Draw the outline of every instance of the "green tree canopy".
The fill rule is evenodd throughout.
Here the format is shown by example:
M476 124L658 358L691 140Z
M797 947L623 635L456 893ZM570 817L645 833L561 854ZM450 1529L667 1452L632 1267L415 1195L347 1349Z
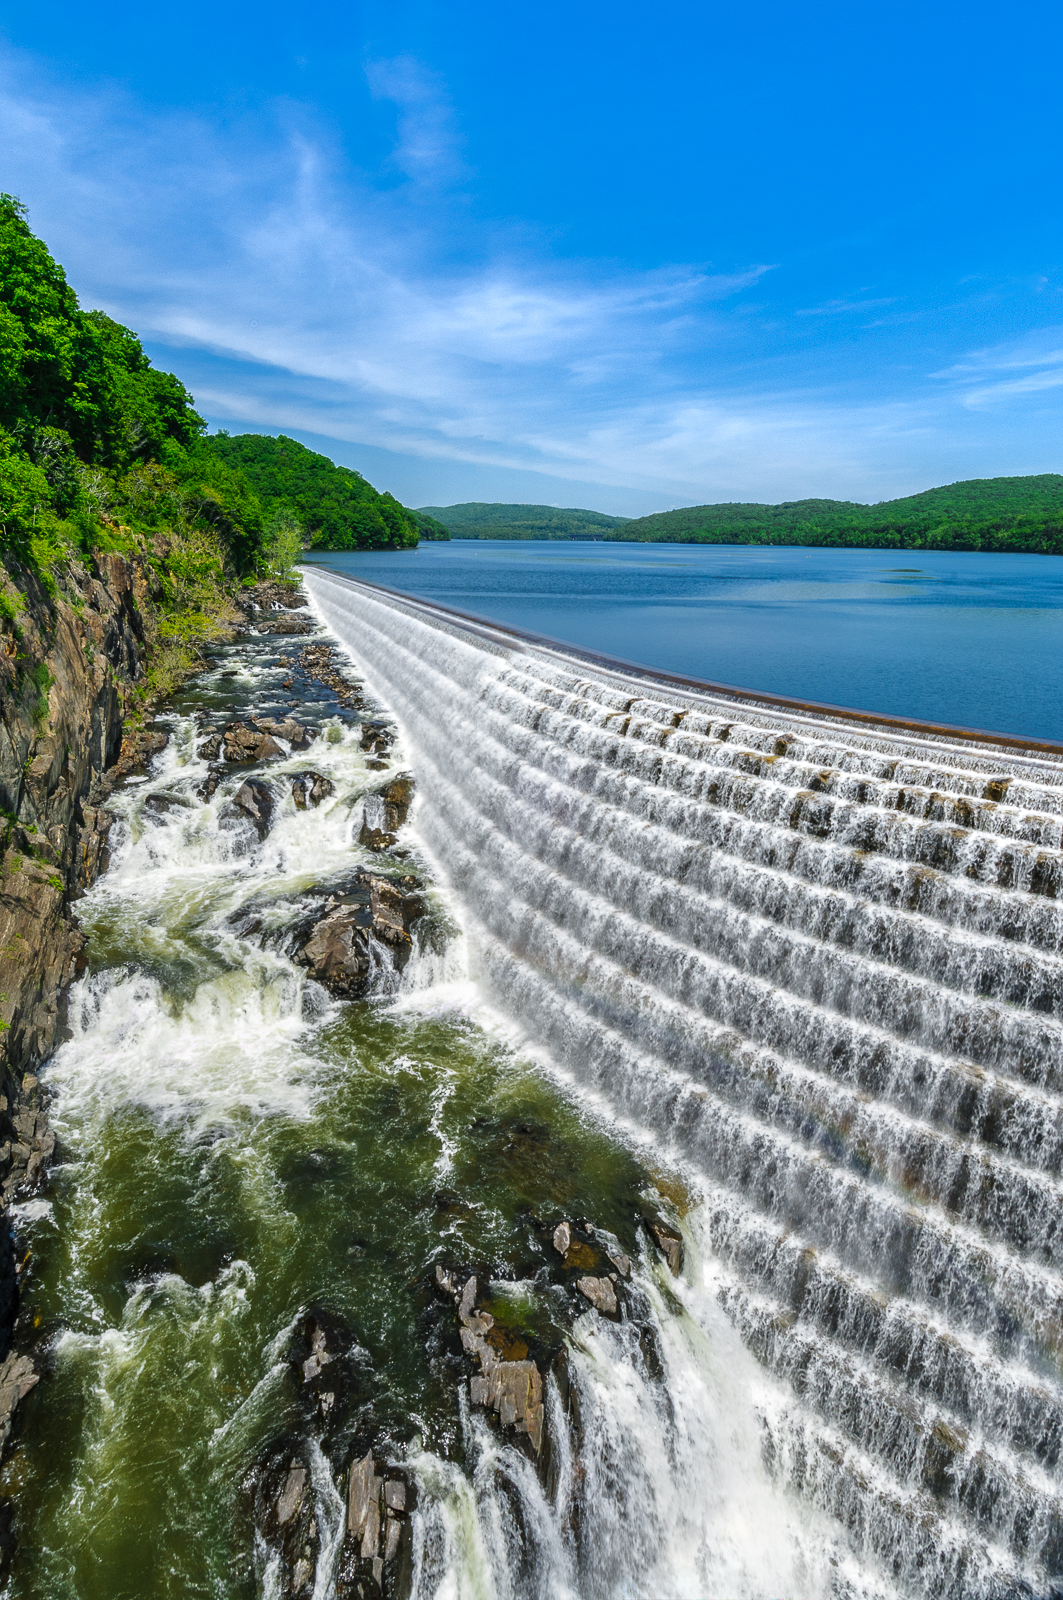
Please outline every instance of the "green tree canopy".
M264 502L276 509L287 508L298 517L315 548L337 550L404 548L418 543L417 520L391 494L378 492L355 470L334 464L330 459L283 435L244 434L232 436L220 431L206 442L219 459L241 471Z

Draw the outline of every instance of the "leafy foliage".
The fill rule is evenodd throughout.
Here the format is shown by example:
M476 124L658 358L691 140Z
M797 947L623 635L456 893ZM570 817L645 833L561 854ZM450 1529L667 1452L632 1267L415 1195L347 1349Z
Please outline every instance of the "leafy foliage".
M421 510L409 510L409 514L413 519L417 527L420 540L431 541L449 541L451 537L449 529L441 522Z
M448 529L451 536L461 538L508 539L556 539L600 537L617 538L629 519L576 508L560 508L542 505L509 504L472 502L445 507L431 506L421 508L417 515L436 519Z
M1063 553L1063 474L968 480L898 500L871 505L827 500L807 500L776 505L724 504L686 508L630 521L616 537L626 540L697 543L734 543Z
M175 614L183 607L209 634L208 611L217 611L221 582L256 572L288 573L304 542L302 526L329 548L416 545L415 520L389 495L379 495L365 480L290 440L207 438L190 396L176 376L154 369L135 334L100 311L82 311L62 269L27 225L25 208L11 195L0 195L0 553L34 566L52 588L57 561L103 549L141 548L156 567ZM211 594L207 610L176 575L183 564L206 561L217 569L199 595Z
M405 548L418 544L418 525L413 515L388 493L379 493L356 470L340 466L289 437L249 434L232 436L222 431L209 438L208 445L221 461L241 471L273 514L287 513L302 522L315 548L337 550Z

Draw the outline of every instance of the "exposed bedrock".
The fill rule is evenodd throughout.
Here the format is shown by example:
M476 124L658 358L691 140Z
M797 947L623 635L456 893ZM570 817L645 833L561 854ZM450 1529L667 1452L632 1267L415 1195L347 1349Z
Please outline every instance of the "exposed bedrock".
M294 925L285 936L297 963L306 967L312 977L332 993L345 998L362 998L368 991L382 959L399 972L405 967L413 950L412 931L427 911L418 879L409 875L398 881L360 871L345 884L329 892L321 908Z

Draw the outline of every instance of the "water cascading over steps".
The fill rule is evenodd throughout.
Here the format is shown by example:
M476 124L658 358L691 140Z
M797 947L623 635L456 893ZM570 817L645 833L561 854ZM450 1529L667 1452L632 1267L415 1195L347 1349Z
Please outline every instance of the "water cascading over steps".
M682 1152L703 1177L700 1225L718 1296L754 1355L787 1385L793 1402L764 1420L766 1453L779 1477L841 1520L858 1549L909 1592L958 1596L1063 1595L1063 958L1063 763L1044 755L697 692L593 664L316 569L306 575L313 603L399 718L423 778L418 826L462 902L484 975L509 1011L618 1113Z

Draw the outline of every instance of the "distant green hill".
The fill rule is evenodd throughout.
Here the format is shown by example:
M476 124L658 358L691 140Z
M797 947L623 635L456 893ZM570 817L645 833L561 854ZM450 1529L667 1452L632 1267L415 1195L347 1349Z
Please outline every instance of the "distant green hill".
M314 548L338 550L404 548L418 545L417 517L387 493L379 493L357 471L340 466L289 437L249 433L233 436L221 431L205 441L210 450L230 466L241 470L262 501L274 512L290 512L300 523Z
M421 540L449 541L451 535L447 527L423 511L407 509L410 516L414 519Z
M680 509L628 521L622 530L607 537L638 541L697 543L733 543L1063 553L1063 474L1046 474L1037 476L967 480L905 498L871 505L815 499L772 505L728 503Z
M444 507L430 506L420 508L420 513L436 519L446 527L454 537L489 539L565 539L571 537L591 537L616 538L630 520L583 509L533 505L472 502Z

